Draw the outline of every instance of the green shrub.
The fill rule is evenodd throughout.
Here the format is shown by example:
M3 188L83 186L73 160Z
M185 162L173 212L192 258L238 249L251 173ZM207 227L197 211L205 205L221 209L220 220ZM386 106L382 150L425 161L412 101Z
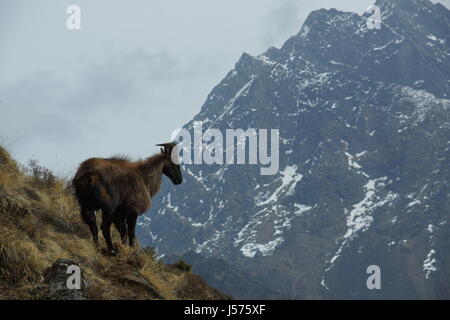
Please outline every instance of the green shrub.
M25 174L29 176L33 185L40 187L45 187L50 188L55 186L58 180L54 173L49 169L45 167L40 165L38 161L34 159L30 159L27 165L24 169Z
M175 268L182 271L189 272L192 270L192 266L187 263L182 259L179 260L179 261L171 265Z

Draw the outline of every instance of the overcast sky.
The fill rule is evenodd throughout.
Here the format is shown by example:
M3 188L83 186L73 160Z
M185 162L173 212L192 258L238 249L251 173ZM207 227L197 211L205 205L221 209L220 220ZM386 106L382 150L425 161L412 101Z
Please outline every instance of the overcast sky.
M7 147L16 159L24 163L33 157L62 176L70 176L79 162L93 156L108 156L119 153L136 158L148 156L158 150L154 144L169 141L171 132L191 119L199 110L209 92L232 68L244 51L254 55L262 53L270 46L280 46L290 36L297 33L309 12L319 8L336 8L361 14L374 0L127 0L126 0L0 0L0 144ZM81 30L71 31L66 28L66 7L76 3L81 9ZM450 0L442 0L444 4L449 8Z

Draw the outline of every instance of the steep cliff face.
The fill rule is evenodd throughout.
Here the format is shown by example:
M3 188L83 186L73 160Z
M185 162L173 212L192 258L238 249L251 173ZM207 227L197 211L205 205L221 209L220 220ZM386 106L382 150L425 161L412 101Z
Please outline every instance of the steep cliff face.
M150 212L140 220L139 233L142 242L155 247L160 254L182 254L191 250L205 257L220 258L259 284L292 298L450 298L450 225L449 149L450 145L450 49L450 10L426 0L381 0L376 3L381 9L381 29L367 29L367 17L335 10L321 10L311 13L298 34L289 39L280 49L272 48L256 57L244 53L233 70L210 93L200 111L185 128L192 129L194 121L202 121L204 128L216 128L224 131L228 128L263 128L280 130L280 171L274 176L261 176L259 167L254 165L184 165L185 184L174 188L167 182ZM370 291L366 286L368 265L379 265L382 275L382 289ZM237 281L231 293L238 297L242 294Z

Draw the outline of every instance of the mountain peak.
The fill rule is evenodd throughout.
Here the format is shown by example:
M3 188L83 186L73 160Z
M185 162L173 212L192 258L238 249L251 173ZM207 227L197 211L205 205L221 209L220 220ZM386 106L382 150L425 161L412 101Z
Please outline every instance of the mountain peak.
M310 27L316 25L320 25L333 23L346 21L359 16L353 12L347 12L338 10L334 8L329 9L321 9L312 11L308 16L304 23L304 26L308 26Z
M385 5L398 6L421 5L425 4L429 4L433 5L433 3L429 0L376 0L374 5L381 6Z
M390 11L403 12L417 12L425 8L433 10L434 4L429 0L378 0L374 3L380 8L382 15L386 15L386 13Z

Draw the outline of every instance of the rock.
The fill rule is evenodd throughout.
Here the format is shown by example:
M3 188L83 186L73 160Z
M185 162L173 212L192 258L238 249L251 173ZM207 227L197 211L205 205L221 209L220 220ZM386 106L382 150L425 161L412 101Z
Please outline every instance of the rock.
M131 285L135 285L144 289L150 293L153 297L157 299L161 299L163 298L150 282L142 275L138 272L131 272L122 276L121 276L119 280L123 282L127 283Z
M49 286L47 298L51 300L87 300L88 296L85 289L90 285L84 276L77 261L70 259L58 259L48 271L45 277L45 281ZM80 278L77 284L76 280L77 274L78 273ZM78 283L80 288L76 288Z

